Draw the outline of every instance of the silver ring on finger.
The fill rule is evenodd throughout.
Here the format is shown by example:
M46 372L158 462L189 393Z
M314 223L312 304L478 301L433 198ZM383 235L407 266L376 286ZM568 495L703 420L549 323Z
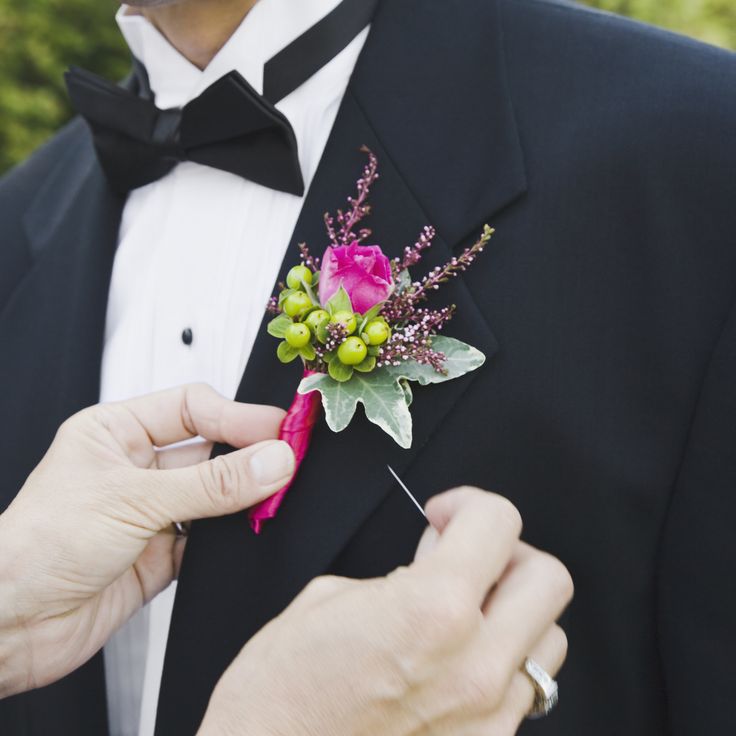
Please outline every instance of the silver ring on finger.
M174 531L177 538L186 538L189 534L189 528L190 524L187 522L173 522Z
M527 715L527 719L536 719L541 718L549 714L552 709L557 705L559 699L557 682L534 660L528 657L525 660L522 670L530 679L534 688L535 696L533 705L531 710Z

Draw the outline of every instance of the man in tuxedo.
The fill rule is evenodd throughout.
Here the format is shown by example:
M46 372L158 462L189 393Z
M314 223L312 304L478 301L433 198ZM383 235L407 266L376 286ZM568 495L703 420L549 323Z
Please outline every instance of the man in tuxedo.
M287 501L259 538L250 533L243 515L194 522L179 580L82 669L54 686L0 703L0 720L13 734L102 734L107 731L161 735L195 733L216 680L245 641L288 604L311 578L326 572L357 577L381 575L410 559L424 522L394 486L384 466L390 462L421 499L464 482L508 495L526 519L525 539L560 556L575 577L577 596L565 624L571 643L560 708L540 726L548 734L683 736L729 732L732 679L736 500L736 207L736 60L734 55L605 14L550 0L258 0L185 0L142 10L123 8L117 18L135 58L134 71L117 92L81 70L68 78L72 99L82 115L0 184L0 336L2 340L2 505L6 505L43 453L60 422L81 407L192 380L206 381L242 401L288 406L299 372L279 365L262 324L262 304L307 242L316 254L325 244L321 213L341 205L360 172L364 144L378 155L381 176L373 191L372 238L394 256L429 222L439 233L423 264L430 268L471 242L485 221L498 233L477 264L442 293L459 308L447 332L486 352L486 366L465 378L415 392L413 449L404 452L362 418L337 437L321 424Z

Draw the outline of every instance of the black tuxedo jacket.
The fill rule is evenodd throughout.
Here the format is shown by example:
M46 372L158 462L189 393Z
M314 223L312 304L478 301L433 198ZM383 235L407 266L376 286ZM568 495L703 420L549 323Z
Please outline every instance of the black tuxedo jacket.
M157 735L195 734L215 681L246 640L286 605L312 577L328 572L359 577L381 575L410 559L424 522L385 471L389 461L422 499L450 486L468 482L508 495L525 516L525 539L556 554L570 567L578 589L565 623L570 639L569 661L560 679L561 705L550 718L521 730L551 736L688 736L733 733L736 542L736 56L611 16L547 0L383 0L283 262L295 263L297 242L307 241L317 253L325 244L321 214L342 204L365 161L357 148L366 143L378 154L383 173L374 190L373 238L394 255L430 222L440 234L424 265L432 266L471 241L488 221L498 233L475 267L441 294L459 307L448 333L469 341L489 356L484 368L460 380L415 391L415 445L404 452L362 417L338 436L319 425L307 460L277 519L257 539L242 515L194 523L180 579L163 676ZM0 469L0 509L11 500L67 415L97 401L106 301L123 201L110 191L97 164L86 125L77 120L0 183ZM107 732L102 656L59 683L0 703L0 733L21 736L99 736ZM274 341L263 332L252 353L236 398L288 406L300 368L277 363Z

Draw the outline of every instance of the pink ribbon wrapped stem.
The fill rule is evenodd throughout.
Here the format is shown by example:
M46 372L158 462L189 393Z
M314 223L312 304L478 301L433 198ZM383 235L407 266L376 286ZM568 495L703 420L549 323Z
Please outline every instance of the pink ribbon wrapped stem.
M251 527L256 534L260 534L264 521L274 518L307 452L314 427L319 417L321 408L321 394L317 391L313 391L307 394L296 393L293 400L281 425L278 438L287 442L293 450L295 455L295 474L289 482L275 494L250 509L249 513L249 519ZM315 371L305 370L304 377L312 376Z

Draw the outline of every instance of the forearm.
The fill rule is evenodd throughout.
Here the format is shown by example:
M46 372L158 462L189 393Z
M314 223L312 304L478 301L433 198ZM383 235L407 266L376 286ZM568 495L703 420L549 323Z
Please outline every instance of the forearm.
M213 691L205 716L195 736L241 736L246 733L250 736L280 736L285 733L293 736L300 731L293 729L287 731L269 728L263 722L265 715L263 711L264 701L257 705L249 701L247 680L236 678L237 688L224 687L222 683L226 683L233 678L226 673ZM274 712L274 720L280 720ZM280 717L282 711L277 709ZM267 705L265 711L270 710Z

